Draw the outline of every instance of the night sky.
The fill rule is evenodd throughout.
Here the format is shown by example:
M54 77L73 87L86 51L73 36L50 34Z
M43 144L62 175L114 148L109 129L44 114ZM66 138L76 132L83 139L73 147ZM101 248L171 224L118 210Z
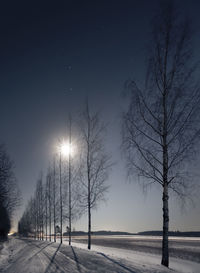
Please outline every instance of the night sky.
M24 2L16 1L11 1L1 6L0 13L0 108L0 142L5 143L8 151L16 166L16 174L19 186L22 193L23 201L15 219L15 224L23 212L28 199L33 195L38 177L41 169L45 175L49 163L52 159L55 141L66 134L67 113L71 112L73 117L82 107L87 95L92 107L103 112L103 117L109 125L106 147L115 163L108 181L110 188L106 203L101 204L98 210L93 213L93 230L105 229L110 230L121 230L135 232L144 230L161 229L162 225L161 194L161 188L151 188L148 194L144 194L138 184L128 182L120 150L121 138L120 134L121 126L121 115L124 103L121 94L124 88L124 83L129 79L136 79L141 85L145 75L145 56L150 34L150 20L156 9L157 1L153 0L87 1L28 1ZM182 211L181 206L172 196L170 206L170 230L200 230L200 203L197 199L195 208L191 205ZM199 17L200 5L199 1L178 1L183 12L187 11L193 20L194 30L194 41L195 59L200 60L200 21ZM72 225L77 229L87 230L87 214L80 220Z

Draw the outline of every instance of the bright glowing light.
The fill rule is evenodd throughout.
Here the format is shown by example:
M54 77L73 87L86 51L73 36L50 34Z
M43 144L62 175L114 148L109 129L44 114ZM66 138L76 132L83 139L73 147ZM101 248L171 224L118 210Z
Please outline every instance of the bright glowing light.
M74 153L74 149L73 145L64 141L62 142L61 142L59 146L59 150L62 156L66 157L70 155L72 156Z

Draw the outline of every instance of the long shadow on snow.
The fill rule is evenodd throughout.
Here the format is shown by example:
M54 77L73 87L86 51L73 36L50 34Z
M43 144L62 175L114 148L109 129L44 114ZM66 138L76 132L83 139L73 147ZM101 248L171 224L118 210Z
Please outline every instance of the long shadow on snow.
M58 251L59 251L60 247L61 247L61 243L60 243L54 254L51 259L49 264L46 269L44 273L47 273L50 269L52 265L53 264ZM60 269L59 268L56 264L56 269Z
M126 270L130 272L131 273L136 273L136 272L130 269L124 265L109 257L104 254L104 253L99 252L97 253L103 256L103 257L116 264Z
M46 241L37 241L36 239L36 241L24 239L24 240L27 244L28 245L32 245L40 249L40 250L28 259L28 260L31 259L39 253L44 249L50 245L54 243L52 242L49 243L41 249L41 246L45 244ZM44 273L47 273L50 269L53 263L54 263L55 267L56 267L56 271L53 273L55 273L60 269L57 263L55 263L55 260L54 262L57 253L61 245L60 243L53 256L54 257L48 257L50 256L45 253L46 252L42 253L50 260L50 262L46 269ZM41 243L38 246L37 242ZM60 272L64 273L64 271L62 271Z
M78 259L78 258L72 246L71 247L74 257L75 262L76 261L77 270L81 273L82 273Z
M50 243L41 248L39 246L40 250L30 257L28 260L32 259L34 257L44 250L45 248L52 244L53 243ZM39 247L37 245L33 244L34 246Z

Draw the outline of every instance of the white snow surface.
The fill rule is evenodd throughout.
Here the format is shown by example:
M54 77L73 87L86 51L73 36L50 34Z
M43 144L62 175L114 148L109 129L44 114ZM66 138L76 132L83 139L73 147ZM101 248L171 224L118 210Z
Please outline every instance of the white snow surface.
M162 240L162 236L146 235L98 235L98 237L107 238L118 238L116 239L123 238L134 239L138 239L142 240L140 239L157 240ZM200 237L191 237L175 236L168 236L169 240L173 240L188 241L200 241Z
M166 272L164 271L154 271L155 266L160 266L161 258L161 256L157 255L144 253L130 250L115 248L92 245L92 250L98 253L102 253L103 255L107 255L112 258L115 259L123 259L133 263L135 265L142 267L152 268L152 272ZM174 272L191 273L200 273L200 263L193 262L175 258L170 258L170 264L169 269ZM74 246L81 248L87 249L87 245L85 244L77 243L73 243ZM145 271L137 271L140 272L148 272L144 270ZM168 272L170 271L165 271Z
M72 247L67 245L68 241L64 241L64 244L60 245L59 242L55 243L51 242L37 241L29 239L10 238L9 241L3 244L3 248L0 252L0 273L63 273L67 272L74 273L87 273L94 272L109 273L113 272L116 273L167 273L171 272L176 273L200 273L200 263L197 263L180 259L172 258L170 260L170 269L166 268L160 264L160 256L130 250L99 246L92 246L92 250L87 250L85 244L76 243L72 242Z

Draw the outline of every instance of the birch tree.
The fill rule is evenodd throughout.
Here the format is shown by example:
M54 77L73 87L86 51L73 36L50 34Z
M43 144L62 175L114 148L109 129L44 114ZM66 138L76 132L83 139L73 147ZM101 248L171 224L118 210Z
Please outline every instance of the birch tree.
M108 177L108 173L110 166L110 160L108 156L105 152L104 141L104 137L105 125L101 122L100 117L98 113L92 113L89 108L88 102L86 102L85 108L81 116L81 129L82 145L81 149L82 153L82 166L80 169L80 180L82 187L82 191L80 195L80 200L82 204L83 208L87 209L88 219L88 249L92 248L91 247L91 210L98 205L99 201L101 201L104 197L105 192L108 190L108 186L106 185L106 181Z
M54 242L56 242L56 180L57 182L56 177L56 171L55 158L54 156L53 163L53 215L54 231Z
M55 158L54 158L52 166L49 166L46 177L45 192L45 202L46 228L46 236L47 234L47 227L49 227L49 240L51 241L52 234L52 230L53 232L54 242L56 242L56 223L58 220L57 209L58 211L58 206L57 201L58 203L57 196L57 185L56 172L57 174L56 165ZM52 223L53 225L53 230L52 229Z
M63 185L62 168L62 162L61 151L60 149L59 158L59 198L60 208L59 206L60 212L60 242L62 245L63 237L63 229L62 231L63 225Z
M36 187L36 191L35 196L36 200L37 214L37 231L39 241L44 239L44 218L45 204L45 200L44 187L42 181L42 175L40 175L40 177L37 182Z
M67 131L66 142L63 143L63 153L65 154L64 159L64 179L65 183L64 184L65 197L63 201L64 203L64 218L66 218L68 222L67 224L68 240L70 246L71 244L71 239L72 225L73 221L79 218L81 212L79 204L79 187L78 182L80 162L79 157L79 152L76 151L80 149L76 135L78 135L78 131L75 131L70 113L69 115L69 121Z
M42 184L42 176L41 174L36 184L36 187L34 197L32 197L28 203L22 216L19 222L18 227L19 234L26 236L31 236L34 234L35 239L44 240L44 232L46 235L46 241L48 237L48 230L49 232L49 239L51 242L52 228L52 222L54 227L54 241L56 241L56 223L58 220L58 213L55 212L59 209L58 203L59 201L56 195L57 191L56 190L56 175L55 160L52 168L49 167L47 173L46 178L46 182Z
M192 59L190 27L188 21L179 16L173 6L172 1L162 6L154 19L152 37L152 46L149 55L149 59L144 87L139 87L135 81L130 82L127 86L131 89L129 108L124 114L123 119L123 146L125 150L128 174L133 177L136 174L143 178L144 184L153 183L158 185L162 188L163 218L162 264L168 267L169 263L168 241L169 215L168 201L169 197L169 191L172 190L182 197L187 196L187 190L190 186L190 178L187 167L191 159L194 159L195 152L198 146L200 133L200 124L199 120L200 112L200 96L199 87L196 83L195 78L196 65L192 63Z
M52 233L51 229L52 225L52 201L53 197L52 199L53 194L52 187L52 176L51 169L48 170L47 179L47 188L48 204L48 211L49 227L49 239L51 242L51 237Z

